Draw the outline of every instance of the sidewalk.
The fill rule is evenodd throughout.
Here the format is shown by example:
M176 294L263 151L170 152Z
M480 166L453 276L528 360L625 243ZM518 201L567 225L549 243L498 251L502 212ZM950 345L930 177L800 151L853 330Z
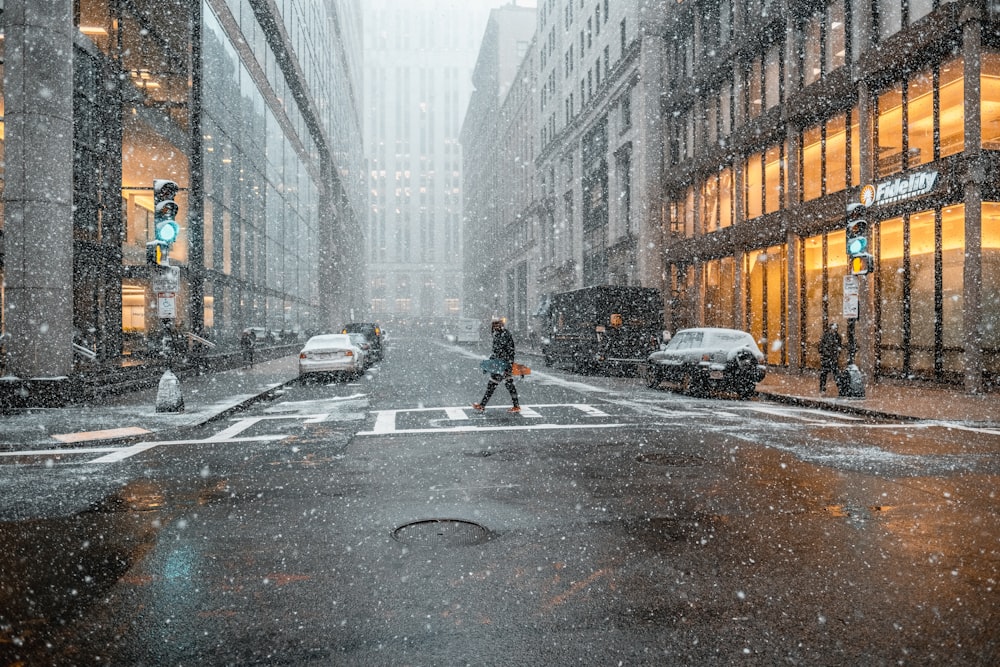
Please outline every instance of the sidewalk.
M256 364L251 369L237 369L181 378L179 383L186 410L176 413L155 412L158 387L109 397L106 403L89 406L30 409L13 414L0 416L0 451L79 446L86 446L99 442L128 441L146 434L197 426L219 418L258 400L297 377L297 357L292 355Z
M805 406L818 407L874 417L946 421L978 426L1000 428L1000 394L968 395L959 387L925 386L915 383L881 382L877 383L867 380L864 398L842 398L838 396L835 382L829 381L826 395L820 395L818 375L814 373L798 374L780 369L769 368L767 376L758 386L758 393L762 398Z

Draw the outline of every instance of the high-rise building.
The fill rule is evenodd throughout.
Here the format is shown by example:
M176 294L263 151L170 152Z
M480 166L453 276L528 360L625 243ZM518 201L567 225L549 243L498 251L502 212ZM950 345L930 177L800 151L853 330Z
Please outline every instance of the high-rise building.
M491 11L473 76L474 90L466 115L461 138L464 155L464 314L482 321L498 317L506 318L508 327L519 334L524 334L529 327L527 284L537 281L537 253L533 252L538 225L534 223L535 179L537 58L534 39L536 12L534 8L509 5Z
M472 72L490 8L502 0L366 0L364 7L364 121L368 179L367 288L371 317L383 322L428 323L458 317L462 311L462 149L459 142L461 126L472 89Z
M665 329L703 325L733 327L751 332L774 367L802 374L819 368L818 339L831 321L852 333L853 359L867 378L960 384L973 393L1000 386L1000 300L992 287L1000 277L1000 4L991 0L707 0L703 2L545 0L538 6L536 95L538 146L534 161L535 219L537 258L527 272L526 299L544 304L544 293L597 284L637 283L663 289ZM509 308L521 300L516 251L505 254L497 271L516 285L478 285L508 297ZM864 256L852 259L844 231L851 219L865 220Z
M773 366L798 372L819 367L818 341L829 322L854 332L857 365L867 377L963 384L972 393L996 384L1000 375L1000 300L995 289L1000 273L1000 4L970 0L827 0L803 4L777 0L716 0L701 4L670 4L661 35L667 49L663 119L668 148L664 158L664 261L670 300L666 316L669 329L698 324L736 327L752 332ZM870 273L854 276L844 232L849 219L866 220Z
M240 331L248 326L275 333L331 329L362 304L347 285L361 270L360 237L365 204L360 135L360 77L361 17L357 0L289 0L277 3L248 0L134 0L111 3L101 0L7 0L2 7L4 80L2 260L5 372L27 378L71 376L83 366L113 367L162 356L164 337L185 348L236 349ZM180 231L167 256L172 272L146 257L157 222L155 180L174 181Z

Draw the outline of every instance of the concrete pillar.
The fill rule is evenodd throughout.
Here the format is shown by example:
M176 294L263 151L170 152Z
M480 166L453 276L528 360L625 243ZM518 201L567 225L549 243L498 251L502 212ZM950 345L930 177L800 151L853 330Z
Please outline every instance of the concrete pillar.
M987 180L987 167L981 151L982 134L980 110L981 102L981 75L982 31L981 18L975 8L967 8L962 12L963 38L965 114L964 123L965 152L968 167L963 177L965 213L965 261L963 269L963 322L965 346L964 365L964 388L969 393L977 394L984 392L981 308L982 298L982 192Z
M5 240L6 320L10 356L9 373L25 378L67 376L73 370L73 229L72 212L73 190L73 0L7 0L4 11L5 31L5 59L4 82L5 110Z

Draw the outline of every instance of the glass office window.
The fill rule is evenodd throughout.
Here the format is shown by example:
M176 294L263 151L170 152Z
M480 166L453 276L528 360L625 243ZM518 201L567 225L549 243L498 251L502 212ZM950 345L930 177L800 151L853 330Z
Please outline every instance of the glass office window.
M846 188L847 159L846 152L846 116L840 115L828 121L826 125L825 158L824 162L825 176L825 190L827 194L840 191Z
M892 370L901 370L903 365L904 321L904 235L902 217L881 221L878 225L878 249L879 257L877 266L880 289L878 293L879 319L876 327L879 337L879 354L881 367Z
M878 0L877 6L878 26L878 35L881 40L884 40L901 30L902 26L902 7L903 3L898 0Z
M702 233L710 233L718 229L719 198L718 185L718 175L713 175L705 180L701 190L701 197L700 218Z
M930 13L933 9L934 0L908 0L908 22L912 24L918 21L922 18Z
M861 137L857 110L856 108L851 111L850 119L851 137L850 145L851 159L851 186L859 186L861 177L860 140Z
M930 375L934 371L935 314L935 211L925 211L909 216L910 293L909 297L911 330L909 341L903 341L910 350L910 368Z
M964 59L956 58L941 65L939 78L940 94L940 157L945 157L962 152L964 148L964 80L963 75Z
M984 368L993 373L1000 373L1000 290L985 287L1000 284L1000 202L983 202L982 207L982 239L981 243L982 267L982 283L984 287L981 292L981 316L980 329L984 354Z
M876 170L878 178L884 177L902 170L902 86L898 84L894 88L885 92L878 96L878 112L876 137L877 151L877 161Z
M724 228L733 225L733 171L729 167L720 172L719 178L720 182L719 187L719 227Z
M964 367L964 344L965 339L964 316L965 307L964 300L965 215L965 205L943 208L941 218L941 277L943 370L947 372L961 372Z
M804 366L815 368L819 366L818 343L822 334L824 306L829 303L824 297L823 235L806 238L803 242L804 282L805 296L803 307L804 328L802 334L805 351Z
M916 76L908 82L907 127L909 164L910 168L933 161L934 157L934 116L933 93L933 76L931 72L927 71Z
M996 150L1000 150L1000 53L984 53L982 57L981 70L981 106L982 148Z
M822 32L823 14L816 13L806 19L801 32L802 43L801 47L802 51L801 57L802 61L802 82L803 88L820 79L822 72Z
M753 155L747 160L744 171L744 189L746 205L746 219L752 219L758 217L763 214L762 189L762 155L758 153Z
M780 75L781 71L780 64L782 57L782 42L770 47L767 51L765 57L764 80L764 105L765 109L769 109L781 103L781 83Z
M733 320L735 312L735 263L732 257L727 257L706 262L704 266L703 283L705 287L705 302L704 322L706 326L732 327L736 324Z
M825 71L829 73L844 65L846 61L846 26L844 0L834 0L827 5L827 14L825 48Z
M823 175L822 128L819 124L805 130L802 135L802 145L800 162L802 175L801 190L801 201L808 201L822 196Z
M783 146L773 146L766 151L765 158L765 213L772 213L778 211L782 207L785 190L783 160Z

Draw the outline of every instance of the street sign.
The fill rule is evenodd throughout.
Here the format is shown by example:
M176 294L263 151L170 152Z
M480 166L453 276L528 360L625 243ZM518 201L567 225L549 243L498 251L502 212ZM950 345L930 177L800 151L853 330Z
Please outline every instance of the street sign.
M857 319L859 316L859 304L860 282L856 276L852 275L848 275L843 277L843 316L848 319Z
M157 311L159 319L174 319L176 316L176 297L174 292L157 292Z
M172 292L175 293L180 289L180 272L179 267L173 266L165 266L163 270L158 271L152 278L151 283L152 291L158 293Z

